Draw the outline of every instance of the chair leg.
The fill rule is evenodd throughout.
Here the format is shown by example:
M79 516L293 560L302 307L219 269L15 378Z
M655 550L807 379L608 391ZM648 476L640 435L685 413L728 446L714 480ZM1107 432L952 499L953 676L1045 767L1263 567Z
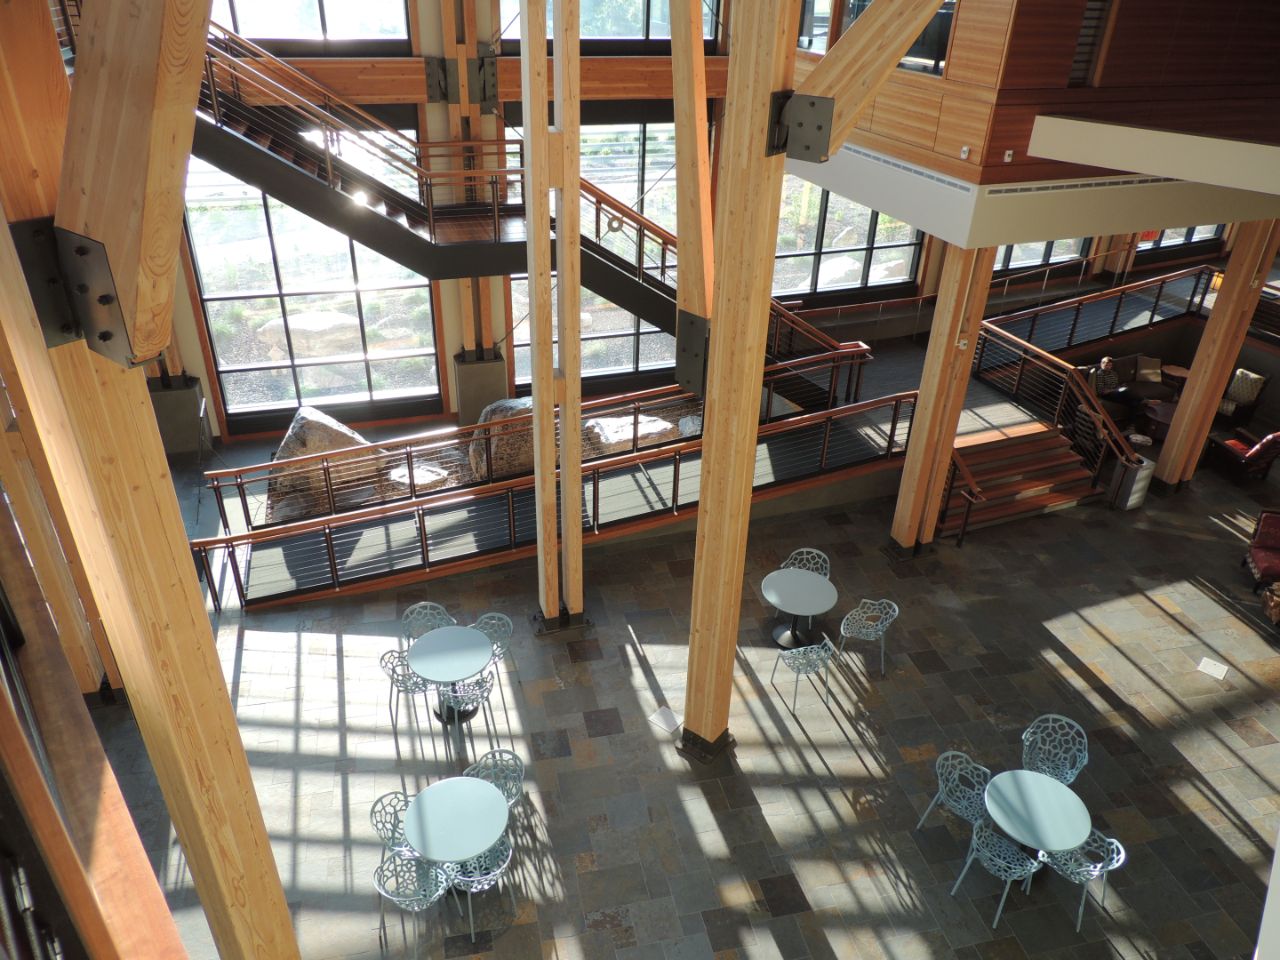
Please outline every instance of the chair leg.
M794 716L798 697L798 687L801 673L797 672L793 689L793 701L791 711Z
M1003 894L998 906L992 925L992 929L996 928L1004 907L1012 883L1011 879L1006 881Z
M471 942L475 943L475 936L473 910L472 901L472 893L468 890L468 917L470 929Z
M1082 885L1082 892L1077 917L1076 930L1077 934L1081 928L1084 909L1087 897L1087 882Z
M1105 907L1105 899L1107 891L1107 879L1108 875L1104 872L1102 875L1102 891L1100 901L1100 906Z
M954 896L962 882L971 864L974 857L974 852L971 844L971 848L961 872L951 891L951 896Z
M774 680L778 666L781 661L781 654L779 654L775 661L773 669L770 676L770 683L772 684Z
M885 643L883 633L880 638L881 667L882 675L882 679L886 677L885 656Z
M918 822L915 829L919 830L929 815L940 801L942 794L941 789L931 801Z
M831 689L829 676L830 670L830 660L828 660L825 667L824 674L824 682L825 690L824 701L829 707L830 701L830 693Z

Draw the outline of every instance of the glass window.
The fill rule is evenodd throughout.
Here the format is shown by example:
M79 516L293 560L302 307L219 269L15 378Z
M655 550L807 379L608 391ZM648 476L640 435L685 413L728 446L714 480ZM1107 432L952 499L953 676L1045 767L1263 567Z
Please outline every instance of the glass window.
M214 0L212 20L249 38L268 39L406 39L408 35L405 0Z
M993 270L999 272L1013 269L1020 270L1067 261L1087 256L1089 245L1089 238L1075 238L1050 241L1041 241L999 246L997 250Z
M675 356L675 339L640 320L634 315L584 288L580 290L581 304L580 344L583 377L624 374L673 365ZM527 277L511 277L513 331L511 341L516 383L528 383L531 379L531 352ZM553 353L553 362L558 361L558 343Z
M597 39L663 39L670 37L669 0L581 0L581 36L584 40ZM502 38L508 40L519 40L521 35L519 0L500 0L499 12ZM702 0L704 37L714 37L719 14L720 0ZM548 0L548 36L552 29L550 4Z
M824 53L841 33L846 31L870 6L872 0L804 0L800 27L799 48ZM935 16L899 63L899 68L940 75L944 72L952 23L957 0L943 0Z
M873 210L802 179L787 175L783 182L773 282L774 295L796 295L912 280L924 234L905 222Z
M187 220L214 359L228 413L291 408L303 403L328 404L439 395L429 280L192 157L188 173Z
M1145 250L1177 246L1195 241L1210 239L1221 236L1225 224L1212 224L1188 227L1171 228L1160 231L1149 231L1140 235L1138 250Z

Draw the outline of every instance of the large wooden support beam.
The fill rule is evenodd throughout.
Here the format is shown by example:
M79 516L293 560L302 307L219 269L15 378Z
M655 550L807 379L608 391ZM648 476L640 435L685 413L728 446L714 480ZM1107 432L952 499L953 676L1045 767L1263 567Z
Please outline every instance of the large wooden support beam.
M714 277L710 162L707 129L707 88L703 39L702 4L696 0L670 0L672 63L676 136L677 240L678 285L677 304L680 309L705 318L710 310Z
M544 43L521 44L523 130L525 138L524 200L527 243L527 264L533 410L533 431L539 603L543 617L549 620L560 616L560 582L556 482L556 382L553 361L553 312L551 274L551 214L550 191L554 174L546 96L531 95L531 91L547 90L548 57ZM520 0L522 37L546 37L546 5L544 0Z
M990 286L996 248L965 249L948 245L945 251L938 296L891 532L894 541L908 549L933 540L951 461L951 457Z
M553 0L554 88L554 149L549 161L555 172L554 201L556 228L558 366L556 373L560 430L559 466L561 514L561 589L565 614L572 618L583 614L584 600L582 544L583 538L581 400L581 328L580 167L580 89L579 64L580 0Z
M57 225L102 242L108 249L112 272L135 360L151 359L169 344L186 171L195 120L194 106L201 78L210 8L210 0L165 0L152 3L90 3L85 6L77 47L76 82L68 120L56 219Z
M0 369L47 500L64 512L74 549L85 561L89 584L217 945L223 957L297 958L295 937L214 644L143 374L92 354L81 341L48 350L8 232L0 240ZM166 0L163 10L130 5L104 5L101 18L85 18L79 48L97 67L77 75L71 112L82 124L66 135L74 154L63 159L62 189L75 191L55 221L104 241L119 289L134 291L125 316L150 316L153 331L168 326L180 232L183 182L208 11L179 0ZM0 137L5 143L28 141L58 128L43 115L49 99L0 100ZM5 179L4 196L19 199L27 217L52 214L29 184L57 182L56 171L31 170L25 179ZM126 128L113 137L100 128L107 118ZM122 169L130 162L150 171L140 180ZM127 218L132 232L102 218ZM46 45L53 64L61 64L56 45ZM5 60L12 37L0 30Z
M908 50L936 14L940 4L937 0L896 0L871 4L836 42L796 90L797 96L808 95L833 98L835 102L830 143L833 152L851 135L861 114L874 98Z
M1156 467L1155 477L1167 484L1176 485L1191 479L1197 466L1219 405L1231 378L1269 271L1280 247L1280 220L1252 221L1240 225L1220 289L1200 340L1199 346Z
M693 754L714 752L728 743L728 722L756 454L756 438L784 157L766 155L771 94L785 87L793 68L799 20L799 0L757 0L734 4L731 14L731 54L714 244L715 262L709 362L703 425L704 435L692 602L684 744Z
M16 652L16 661L24 682L59 801L58 810L77 863L64 853L66 868L73 872L73 886L87 880L100 915L101 932L110 939L111 951L92 949L92 956L151 957L176 960L187 957L167 903L135 827L63 650L66 642L50 615L52 602L47 600L22 548L32 540L15 515L0 507L0 582L25 642ZM17 750L20 734L10 745Z

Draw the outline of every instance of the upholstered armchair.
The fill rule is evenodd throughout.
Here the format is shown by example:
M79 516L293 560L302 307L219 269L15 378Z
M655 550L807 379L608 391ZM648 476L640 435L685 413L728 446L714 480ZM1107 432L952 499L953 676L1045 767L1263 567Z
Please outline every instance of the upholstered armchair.
M1242 561L1250 570L1255 580L1254 593L1258 592L1263 586L1280 580L1280 511L1265 510L1260 513L1246 554Z
M1219 405L1218 415L1234 426L1248 423L1256 408L1261 394L1268 381L1268 377L1240 368L1235 372Z
M1238 429L1228 438L1210 436L1208 450L1228 471L1241 479L1265 479L1274 461L1280 453L1280 431L1260 438L1242 429Z

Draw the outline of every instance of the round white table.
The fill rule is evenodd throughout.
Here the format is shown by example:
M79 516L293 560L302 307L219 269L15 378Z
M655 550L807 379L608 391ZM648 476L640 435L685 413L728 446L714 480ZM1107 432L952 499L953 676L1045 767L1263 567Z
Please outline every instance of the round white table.
M493 648L489 637L480 630L467 626L451 625L430 630L414 641L408 652L408 662L411 669L421 677L436 684L454 684L478 675L493 658ZM459 718L465 720L474 715L474 710L458 716L452 710L446 711L437 710L437 715L444 724Z
M475 857L492 847L500 839L508 824L508 809L505 797L497 787L487 781L471 777L459 776L442 780L427 787L411 801L404 815L405 837L411 847L426 860L443 863L456 863Z
M1064 852L1076 849L1088 838L1092 827L1090 815L1083 801L1069 787L1050 776L1030 770L1014 770L1001 773L992 778L985 790L985 803L993 822L1012 839L1028 847L1049 852Z
M761 590L766 601L792 617L791 626L779 625L773 632L773 639L778 646L789 649L814 643L816 638L803 633L800 628L800 617L818 616L830 610L837 603L837 593L833 584L825 577L808 570L785 568L770 572L762 581Z

